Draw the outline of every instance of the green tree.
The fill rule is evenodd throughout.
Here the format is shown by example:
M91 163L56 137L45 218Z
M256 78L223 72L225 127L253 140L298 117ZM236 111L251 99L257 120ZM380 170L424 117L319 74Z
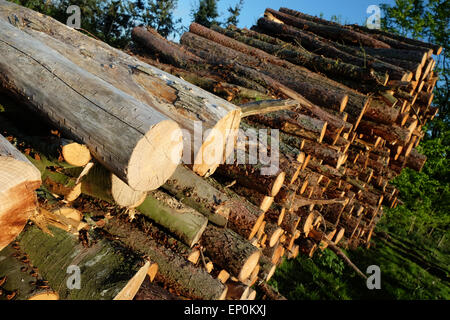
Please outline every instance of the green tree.
M206 27L210 27L215 24L220 24L217 19L219 17L217 5L218 1L216 0L199 0L198 8L192 11L193 21Z
M158 31L163 37L168 37L173 34L180 33L180 28L181 18L177 19L173 15L178 3L178 0L156 0L150 1L146 4L142 1L138 0L136 4L137 10L139 16L139 11L142 10L142 16L137 19L142 21L142 23L151 27Z
M231 25L237 25L239 21L239 17L241 13L244 4L244 0L240 0L235 6L230 6L227 10L229 13L230 14L225 23L226 26Z

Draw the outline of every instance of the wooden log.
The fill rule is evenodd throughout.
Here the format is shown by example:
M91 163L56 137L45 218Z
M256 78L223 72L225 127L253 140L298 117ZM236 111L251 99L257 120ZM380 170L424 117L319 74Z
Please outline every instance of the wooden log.
M0 289L2 293L0 296L0 300L58 300L59 298L58 294L49 286L47 281L39 274L39 270L33 266L23 251L17 243L12 243L0 251L0 282L2 282Z
M103 43L81 33L77 32L63 24L32 11L14 4L2 1L2 10L0 16L7 21L9 14L13 13L20 19L32 20L35 29L37 25L43 32L39 32L32 28L21 29L58 52L67 59L144 104L147 109L156 109L167 117L174 120L183 128L184 150L184 162L193 164L193 169L202 176L212 174L217 166L226 158L226 144L233 144L236 138L236 130L239 126L240 118L240 109L234 105L183 80L143 62ZM194 133L196 129L202 134L202 138L194 139ZM170 130L165 130L164 138L170 139L167 134ZM171 148L163 150L170 156ZM174 135L173 143L179 142ZM111 63L111 57L114 57L114 63Z
M246 29L240 30L231 25L227 29L212 25L212 29L236 40L244 43L248 45L262 50L275 56L295 64L300 65L312 70L326 74L332 78L343 77L365 81L371 81L385 83L388 78L386 74L378 73L372 70L345 63L310 52L301 47L295 46L278 39Z
M227 288L228 288L227 293L226 300L244 300L248 297L250 287L244 284L237 282L232 281L228 281L226 284Z
M379 72L388 73L391 79L402 80L406 80L412 76L412 73L394 65L390 64L384 62L366 55L361 54L358 49L349 49L348 46L341 45L336 42L332 42L324 38L317 36L305 31L301 32L297 29L288 25L276 23L264 18L260 18L257 23L258 27L251 29L263 32L286 41L294 42L299 42L309 51L334 59L339 59L344 62L362 67L369 67Z
M279 293L278 291L268 284L264 282L261 282L257 284L257 286L258 290L262 292L266 297L269 300L287 300L284 296Z
M0 44L4 53L0 67L2 74L0 82L38 112L46 114L49 119L71 136L75 136L89 147L92 154L103 164L131 186L134 190L147 191L159 187L172 174L181 158L182 144L181 138L182 133L178 125L157 111L145 105L98 78L86 72L60 54L0 19L3 31ZM88 86L99 89L95 95L87 90ZM130 106L125 112L119 108L124 105ZM35 83L46 84L36 89ZM141 119L132 118L130 114ZM22 62L17 64L18 58Z
M314 85L308 77L312 74L310 71L301 69L293 64L291 69L289 69L266 62L222 45L188 32L182 35L180 42L192 52L213 64L218 65L223 65L232 60L239 59L239 63L246 65L253 68L259 68L259 71L283 83L287 86L297 91L313 102L323 105L333 105L340 109L342 105L347 103L348 98L346 94L337 90L333 87L327 86L325 82L322 86ZM323 82L327 78L322 77ZM307 77L310 81L306 82Z
M264 255L261 255L260 262L259 262L260 267L258 275L259 278L266 282L268 282L272 277L276 270L276 265L272 263L272 261Z
M44 233L35 226L30 226L19 236L17 241L33 265L38 268L43 277L47 280L50 286L55 289L61 299L92 300L105 300L112 299L119 300L126 299L131 300L138 290L144 279L150 264L144 262L142 258L121 247L117 241L100 240L87 249L74 236L62 230L50 227L53 237ZM67 286L72 270L67 268L74 265L79 266L81 273L81 289L71 290ZM120 272L123 276L115 278L111 276ZM105 282L109 283L107 287L101 286Z
M376 135L392 143L396 143L400 145L405 145L409 140L412 134L407 130L396 125L387 125L370 121L363 120L358 130L359 132L364 133L370 136Z
M336 41L343 41L349 44L361 44L365 46L376 48L391 48L388 44L368 36L362 33L355 31L332 25L326 25L318 24L314 22L302 19L302 18L293 16L271 9L266 9L266 13L268 12L285 23L298 28L301 30L306 30L331 40Z
M391 107L379 99L372 99L372 100L364 114L363 119L366 119L385 124L393 124L399 116L399 109Z
M376 35L378 39L383 39L383 41L389 41L392 47L397 48L403 49L407 49L411 50L417 48L424 48L431 49L435 55L439 55L442 51L443 48L441 46L429 43L395 34L382 30L370 29L366 27L357 25L350 25L351 28L356 29L369 34ZM411 44L410 48L404 44ZM396 39L398 41L392 41Z
M410 152L409 156L406 161L406 165L410 168L420 172L424 166L427 160L427 158L425 155L421 154L414 148Z
M145 200L146 192L138 191L134 190L103 166L98 163L97 162L81 180L81 193L112 203L115 203L122 207L131 208L135 208L141 204ZM49 173L49 177L45 179L45 185L49 184L51 180L55 180L58 178L53 174ZM76 176L82 171L78 169L76 170L67 170ZM68 181L73 181L74 177Z
M286 133L317 141L320 143L325 135L327 127L327 122L307 116L296 111L284 111L280 112L276 112L263 115L257 115L251 116L248 120L251 122L257 122L275 129L278 129Z
M297 101L290 99L286 100L270 100L256 101L240 105L242 113L242 117L246 117L254 115L260 115L273 112L290 109L294 108L299 107L299 103Z
M195 210L183 204L176 199L161 191L156 190L156 191L149 192L145 200L137 209L141 213L174 234L177 238L190 247L193 247L199 240L208 223L208 219L203 215L199 213Z
M167 290L156 284L152 283L148 281L144 281L144 282L137 293L134 299L135 300L146 300L144 301L153 300L162 301L162 300L166 301L167 300L182 300L181 298L171 293Z
M138 252L147 256L159 266L159 271L156 279L163 282L184 296L194 299L217 300L221 300L225 299L226 293L226 288L219 280L215 279L203 269L196 267L182 256L158 243L139 228L129 223L125 223L116 218L107 221L103 229L112 235L119 238L124 244L132 248L134 252Z
M227 229L222 229L209 225L203 234L202 240L202 244L205 248L207 255L219 266L226 269L243 282L249 277L255 267L258 263L261 253L258 248L255 247L249 242L231 230Z
M163 37L153 28L147 26L147 27L134 27L131 34L133 40L145 48L151 53L156 54L158 58L169 64L179 67L183 67L188 64L192 64L201 63L203 60L193 54L172 42L170 42Z
M37 200L35 190L41 186L41 175L38 169L0 134L0 225L2 229L0 237L0 250L7 246L23 229L27 221L31 215L36 209L37 205Z

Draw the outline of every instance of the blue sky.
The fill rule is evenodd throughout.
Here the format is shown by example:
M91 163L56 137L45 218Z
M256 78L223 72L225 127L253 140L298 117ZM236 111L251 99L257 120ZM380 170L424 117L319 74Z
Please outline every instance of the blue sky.
M244 6L240 18L239 27L245 27L249 28L254 25L258 18L262 16L266 8L270 7L277 10L282 6L297 10L312 15L319 15L323 13L325 19L330 19L332 15L340 16L342 23L354 23L363 24L369 15L366 11L369 5L377 5L383 3L394 4L395 0L309 0L244 0ZM191 10L197 6L199 0L179 0L175 15L178 19L180 16L183 20L183 25L188 27L191 21ZM231 5L235 5L240 0L219 0L219 12L221 21L225 20L228 15L227 8Z

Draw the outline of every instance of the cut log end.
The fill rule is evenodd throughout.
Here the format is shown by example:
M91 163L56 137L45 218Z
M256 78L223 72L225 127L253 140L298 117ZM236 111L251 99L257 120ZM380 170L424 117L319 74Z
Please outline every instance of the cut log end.
M147 193L143 191L136 191L131 188L126 183L119 179L116 175L112 174L111 181L111 193L114 200L119 206L129 208L135 208L142 204L146 197Z
M241 118L242 114L240 109L229 112L225 117L224 117L212 128L207 136L203 137L204 141L194 159L193 171L197 173L198 175L207 177L212 175L220 164L226 159L233 150L234 149L228 146L234 146L236 141Z
M38 300L42 301L51 300L59 300L59 295L55 292L43 292L45 293L40 293L35 295L28 299L29 300Z
M180 162L183 149L182 131L176 122L169 120L165 120L155 125L154 125L138 143L134 150L129 162L126 180L129 186L136 191L148 191L157 189L168 180L173 173Z
M247 260L244 264L239 274L238 279L242 282L243 282L248 279L258 263L261 255L261 251L255 251Z
M74 166L81 167L87 165L91 160L91 155L89 149L84 145L74 142L62 145L62 155L65 161L70 164Z

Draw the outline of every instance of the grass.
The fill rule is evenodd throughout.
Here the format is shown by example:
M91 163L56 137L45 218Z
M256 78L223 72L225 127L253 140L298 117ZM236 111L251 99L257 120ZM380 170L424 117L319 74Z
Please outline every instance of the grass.
M351 260L365 273L369 265L378 265L381 270L381 290L368 290L365 280L359 277L331 251L318 252L312 259L300 255L297 259L283 262L270 282L282 294L290 300L340 300L359 299L418 300L446 300L450 299L450 270L448 266L449 254L441 249L422 246L408 239L393 237L389 240L373 237L373 246L369 249L362 248L347 252Z

